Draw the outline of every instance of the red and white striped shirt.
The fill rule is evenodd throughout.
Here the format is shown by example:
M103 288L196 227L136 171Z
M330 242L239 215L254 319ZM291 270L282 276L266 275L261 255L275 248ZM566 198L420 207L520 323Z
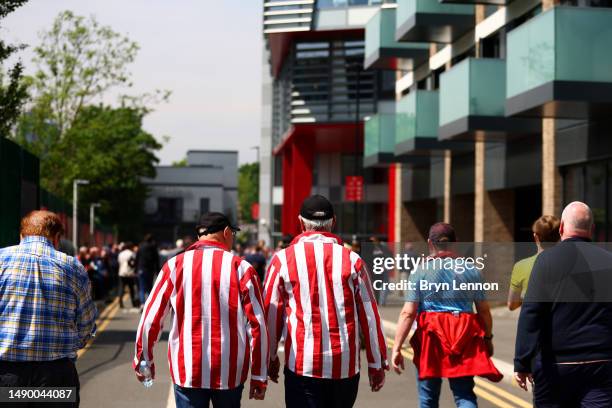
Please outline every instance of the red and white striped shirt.
M352 377L359 372L360 360L360 327L364 335L369 368L379 369L387 366L386 357L387 352L377 306L364 262L357 254L342 246L339 238L332 234L323 232L307 232L295 238L291 246L275 254L268 269L264 293L270 343L270 356L272 360L276 359L278 344L282 335L285 339L285 366L298 375L318 378L337 379Z
M168 361L173 382L181 387L215 389L232 389L246 381L250 362L251 379L264 382L267 378L268 348L268 339L260 284L255 270L249 263L226 251L224 245L211 241L198 241L185 252L171 259L164 265L145 305L137 333L135 355L133 366L136 371L141 360L153 361L153 347L161 335L163 320L171 307L174 315L169 336Z

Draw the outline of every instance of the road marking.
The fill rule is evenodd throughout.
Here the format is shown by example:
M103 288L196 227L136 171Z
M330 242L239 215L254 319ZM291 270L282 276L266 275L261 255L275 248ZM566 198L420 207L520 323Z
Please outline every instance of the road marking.
M496 393L500 396L512 402L518 406L522 408L532 408L532 404L514 395L509 392L486 381L479 378L475 377L475 383L479 386L488 390Z
M114 317L119 309L119 298L117 297L100 315L96 322L97 329L96 332L96 336L103 332ZM84 347L77 352L77 359L81 357L91 346L96 338L92 336L88 341Z
M526 408L533 408L532 404L520 398L493 384L479 378L475 377L476 386L474 388L474 392L479 396L487 400L499 408L513 408L517 407ZM411 349L404 346L401 351L403 356L411 361L414 355ZM386 340L389 347L392 347L394 340L386 336ZM510 404L502 399L504 398L514 404ZM495 395L491 394L491 392L497 394Z
M487 400L495 405L500 408L515 408L515 406L506 402L502 400L482 389L478 387L474 387L474 393L478 396Z

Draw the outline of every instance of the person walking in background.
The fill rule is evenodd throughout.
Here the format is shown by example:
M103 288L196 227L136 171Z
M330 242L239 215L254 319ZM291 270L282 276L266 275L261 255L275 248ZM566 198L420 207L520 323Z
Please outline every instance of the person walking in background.
M56 214L46 211L33 211L22 219L20 229L21 241L19 245L0 249L0 387L76 387L76 402L65 406L79 406L79 378L74 362L78 350L84 346L95 330L96 310L91 298L90 282L86 272L78 260L57 250L63 230L61 220Z
M160 270L159 263L159 255L157 245L152 234L146 234L143 240L139 245L136 258L136 268L138 280L139 296L140 304L143 306L152 289L153 281L155 273Z
M265 275L266 263L266 258L263 252L263 247L258 244L255 248L253 253L247 254L244 259L251 264L256 271L262 285L263 285Z
M277 353L280 339L285 335L285 402L287 407L330 408L352 407L357 397L359 381L360 347L359 331L363 332L367 351L368 371L372 391L378 391L384 386L387 353L377 306L364 262L358 255L343 246L341 239L331 233L335 223L334 209L324 196L316 195L308 198L303 202L299 217L302 233L295 238L290 246L277 252L272 259L266 276L265 293L265 302L270 338L270 362L269 375L273 382L278 382L280 363Z
M612 407L612 254L606 250L590 243L594 227L592 210L583 202L571 202L563 211L559 230L562 242L538 255L533 268L519 318L516 340L514 364L515 380L525 391L529 380L533 385L535 407L582 407L597 408Z
M93 299L98 300L103 299L107 291L108 271L108 266L105 260L101 255L100 249L94 246L89 249L89 274L93 288Z
M169 310L173 311L172 326L170 331L168 360L174 387L177 408L206 407L212 402L213 407L239 407L243 389L250 367L251 375L249 398L264 399L267 384L268 338L259 279L253 267L230 252L237 229L224 214L212 212L202 215L197 230L199 240L182 253L167 261L159 274L151 295L147 301L138 327L133 366L140 381L146 379L137 371L142 361L149 365L154 377L153 348L161 335L163 322Z
M534 255L519 261L513 266L511 277L507 305L511 311L520 307L528 286L529 279L533 266L538 255L547 248L557 243L560 239L559 229L560 221L557 217L550 215L543 215L534 222L532 226L533 237L537 248L537 253Z
M377 258L392 258L393 254L389 247L384 243L376 236L372 236L369 240L370 242L371 248L370 252L372 259ZM389 281L389 276L391 272L385 268L382 274L378 275L372 275L372 281L375 278L383 282L383 289L376 291L378 305L385 306L388 293L386 285Z
M419 398L419 407L424 408L434 408L439 406L442 378L448 378L456 406L460 408L477 408L477 399L474 390L474 375L482 376L496 382L501 380L502 376L492 363L490 358L493 354L492 318L489 305L482 291L437 290L429 285L448 283L452 289L454 280L457 284L481 282L481 277L477 269L465 265L462 272L455 272L455 266L460 264L454 246L456 239L454 228L448 223L437 223L430 228L428 238L430 256L424 265L416 269L410 279L414 284L414 290L409 291L398 321L396 334L392 352L392 364L395 371L400 375L404 369L404 360L401 350L414 321L417 320L417 328L410 341L414 351L414 360L417 370L417 386ZM420 284L424 280L429 287L423 291ZM434 262L441 258L446 262ZM476 313L472 313L475 305Z
M136 272L135 268L136 264L136 254L133 250L134 245L130 242L128 242L123 245L123 250L118 254L119 272L118 272L120 281L119 296L120 308L124 307L123 297L125 292L125 287L127 286L129 291L132 307L139 307L140 303L136 297Z

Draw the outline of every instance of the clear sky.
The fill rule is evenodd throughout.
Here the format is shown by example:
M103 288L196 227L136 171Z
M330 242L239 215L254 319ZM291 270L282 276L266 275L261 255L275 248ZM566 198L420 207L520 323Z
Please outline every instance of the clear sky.
M111 26L115 31L127 35L141 46L136 62L131 67L134 85L130 92L141 93L158 89L173 91L169 103L160 105L145 120L145 129L160 139L165 135L171 138L158 155L163 165L182 159L188 149L217 149L238 150L240 163L256 161L257 152L251 147L259 145L261 101L261 2L257 0L32 0L3 20L0 35L11 42L19 42L34 46L38 44L40 31L48 29L59 12L69 10L84 16L94 15L101 24ZM31 62L32 52L26 49L20 53L28 74L33 72L35 67Z

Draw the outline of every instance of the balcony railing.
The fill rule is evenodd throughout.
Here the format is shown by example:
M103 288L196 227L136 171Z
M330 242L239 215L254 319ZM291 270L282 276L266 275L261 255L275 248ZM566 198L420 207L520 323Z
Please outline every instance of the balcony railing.
M612 54L611 50L612 38L612 9L600 8L562 7L558 6L535 17L509 33L507 49L507 68L506 113L510 115L519 115L566 118L583 118L595 116L609 116L610 108L612 104Z
M403 41L449 43L454 41L474 27L474 6L461 4L443 4L436 0L398 0L396 26L396 39Z
M365 69L372 68L403 70L412 70L414 66L425 61L429 54L429 44L425 43L415 43L399 42L395 40L395 32L396 8L381 8L369 21L366 26L365 35L365 58L364 65Z
M499 59L480 59L468 58L441 75L440 84L440 126L438 134L440 140L453 139L467 139L472 140L480 134L489 138L504 138L538 132L541 128L541 121L519 118L505 118L506 70L506 61Z
M285 32L306 31L310 30L314 11L315 0L264 0L263 22L264 26L264 34L268 34Z
M395 131L396 125L396 114L379 113L366 120L364 126L365 135L364 142L364 167L374 166L394 162Z

